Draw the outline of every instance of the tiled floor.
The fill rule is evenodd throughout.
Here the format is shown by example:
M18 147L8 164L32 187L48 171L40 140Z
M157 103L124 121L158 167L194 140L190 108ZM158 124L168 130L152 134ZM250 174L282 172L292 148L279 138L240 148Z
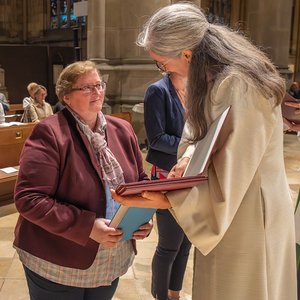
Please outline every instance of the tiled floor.
M28 292L23 270L14 249L12 248L13 232L18 215L15 211L14 205L0 208L0 300L25 300L29 299ZM147 239L138 242L138 252L133 265L125 275L121 279L116 293L113 300L152 300L153 298L150 293L151 263L152 258L157 242L157 233L155 227L151 234ZM287 176L294 198L297 196L300 185L300 174L298 170L300 166L300 143L295 135L289 134L285 136L285 143L284 152ZM187 269L184 278L183 290L181 294L181 300L186 300L191 299L192 281L192 266L193 248L189 258ZM145 169L150 170L150 165L145 162Z

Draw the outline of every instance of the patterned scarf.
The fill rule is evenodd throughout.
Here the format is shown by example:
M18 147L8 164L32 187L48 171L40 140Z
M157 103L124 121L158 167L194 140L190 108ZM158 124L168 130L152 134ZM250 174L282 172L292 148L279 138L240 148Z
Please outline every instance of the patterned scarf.
M108 147L106 142L105 135L106 121L104 116L100 110L98 114L94 132L90 128L82 118L74 111L67 105L67 108L74 117L78 123L81 130L87 138L91 146L95 153L97 158L100 163L102 175L103 178L109 187L111 189L115 189L120 184L125 182L124 180L123 171L120 165L116 159L114 155Z

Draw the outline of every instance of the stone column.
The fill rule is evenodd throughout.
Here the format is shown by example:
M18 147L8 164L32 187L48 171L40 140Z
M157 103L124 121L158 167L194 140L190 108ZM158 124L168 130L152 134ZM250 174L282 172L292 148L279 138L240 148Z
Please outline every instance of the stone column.
M87 55L88 59L93 60L99 63L106 61L105 56L105 25L106 17L105 19L106 13L106 0L93 0L88 2L88 22L87 41Z
M249 29L251 38L258 46L262 46L262 50L265 50L279 70L284 78L289 82L292 78L292 73L288 70L289 48L291 24L292 0L279 1L269 0L247 0L246 19L246 23Z
M132 124L140 143L144 142L146 135L143 126L143 114L131 111L134 105L143 102L145 91L150 84L162 78L148 52L136 45L135 42L141 27L147 19L159 8L171 4L170 0L92 0L88 2L88 34L87 32L88 53L87 57L97 63L97 67L107 81L106 102L103 108L103 113L132 112Z

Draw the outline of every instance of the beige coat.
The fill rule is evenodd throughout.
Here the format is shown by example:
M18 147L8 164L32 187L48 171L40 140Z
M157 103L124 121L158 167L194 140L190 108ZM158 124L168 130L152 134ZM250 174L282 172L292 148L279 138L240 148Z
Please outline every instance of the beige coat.
M191 189L169 192L167 195L172 205L172 212L190 240L196 248L193 294L193 300L296 300L296 265L293 203L285 173L283 154L283 128L280 105L274 108L272 100L267 100L250 85L246 88L243 80L233 77L217 78L211 92L212 105L207 109L212 121L231 104L232 108L222 130L210 163L207 170L209 181ZM181 144L178 149L178 157L182 156L188 147L184 140L189 134L189 129L185 128Z
M53 115L53 111L51 105L43 100L43 105L40 105L37 101L33 100L26 108L28 110L29 118L30 120L31 118L31 122L35 122L40 121L47 117L51 115Z

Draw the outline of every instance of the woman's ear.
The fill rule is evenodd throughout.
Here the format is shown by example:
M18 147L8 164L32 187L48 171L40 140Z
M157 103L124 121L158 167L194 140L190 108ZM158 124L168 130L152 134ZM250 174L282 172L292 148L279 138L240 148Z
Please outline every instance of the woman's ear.
M186 59L189 64L192 57L192 50L186 49L188 50L183 50L182 53L182 57L183 55L184 59Z
M69 94L67 94L63 96L63 99L65 103L69 105L70 103L70 101Z

